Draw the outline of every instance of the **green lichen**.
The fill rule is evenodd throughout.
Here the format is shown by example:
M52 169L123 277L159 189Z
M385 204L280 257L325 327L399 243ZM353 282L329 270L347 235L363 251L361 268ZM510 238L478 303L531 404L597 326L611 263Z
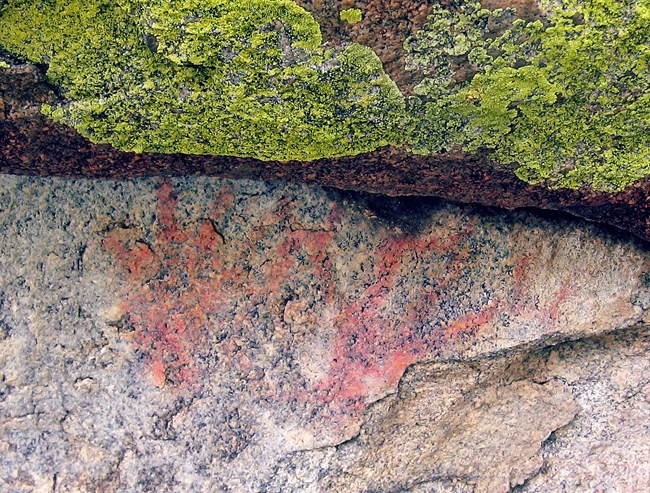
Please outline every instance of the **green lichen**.
M34 62L48 64L48 78L62 89L67 102L54 107L45 106L43 111L56 120L72 126L89 139L130 151L244 156L270 160L305 160L362 153L394 142L395 124L403 113L404 102L401 93L383 71L382 64L370 48L354 44L339 52L322 49L320 29L310 14L290 0L40 0L11 0L2 10L0 20L1 46Z
M337 50L323 47L320 29L312 15L290 0L0 0L0 48L48 68L47 77L61 89L62 103L42 110L58 121L72 126L94 142L109 143L122 150L243 156L269 160L307 160L364 153L385 145L403 146L415 153L428 154L456 149L491 153L493 160L512 167L522 180L559 187L618 191L650 174L650 0L538 0L549 17L543 22L516 20L513 9L486 10L478 1L450 2L448 9L434 4L427 23L404 43L407 67L420 81L414 88L415 96L405 98L383 70L380 60L370 48L355 43ZM351 22L361 18L359 9L341 10L341 20Z
M0 62L0 69L3 69L10 68L10 66L7 62L1 61Z
M350 8L348 9L343 9L340 13L340 19L348 23L349 24L353 25L361 21L363 17L363 11L357 8Z
M487 57L486 49L489 44L489 25L499 25L514 14L512 9L489 10L482 8L480 2L470 2L450 11L439 5L433 5L427 23L415 35L408 38L404 44L406 54L406 70L421 72L424 77L414 89L415 94L439 98L443 93L448 94L448 88L454 85L455 79L454 66L463 65L465 69L478 70L478 63Z
M416 89L430 107L412 143L415 152L435 152L449 148L449 142L468 151L491 149L495 160L518 167L515 173L529 183L545 182L557 187L579 188L585 186L607 191L618 191L650 174L650 2L646 0L600 0L588 2L565 0L561 2L542 2L550 12L548 23L516 21L504 32L493 38L481 29L494 12L485 13L474 4L445 17L435 15L425 30L406 44L412 65L442 67L442 71L432 70L436 79L426 78ZM449 57L463 55L475 63L478 73L465 83L455 84L448 68ZM448 135L446 145L440 146L440 138L425 139L430 124L434 134L439 132L441 115L453 135ZM462 49L445 53L445 46L453 45L460 35L468 42L458 42ZM431 53L422 47L430 37Z
M480 71L482 62L487 58L487 47L489 43L489 26L499 26L512 16L514 10L490 10L482 8L480 2L468 2L450 10L438 5L433 6L427 22L416 34L406 39L404 45L406 53L406 70L417 72L421 80L413 89L418 96L407 99L408 113L411 117L407 126L408 131L406 142L413 153L426 154L448 151L465 143L464 129L465 123L460 107L454 97L462 86L456 80L459 66L470 73Z

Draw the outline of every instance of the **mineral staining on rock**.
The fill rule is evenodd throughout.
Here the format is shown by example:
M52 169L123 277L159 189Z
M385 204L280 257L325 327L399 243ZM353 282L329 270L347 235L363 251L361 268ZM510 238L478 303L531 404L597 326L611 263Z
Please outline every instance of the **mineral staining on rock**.
M416 153L430 154L456 149L491 152L493 160L512 167L523 181L572 188L589 187L604 191L618 191L650 174L650 5L647 0L604 0L596 2L538 0L546 16L543 21L518 18L515 9L487 9L478 2L462 2L446 7L433 5L426 25L404 41L408 69L421 76L413 97L405 98L386 74L372 48L355 43L335 50L324 45L314 16L290 0L94 0L86 3L75 0L7 1L0 14L0 46L34 62L48 65L49 80L61 88L64 103L43 109L56 120L71 125L89 139L131 151L245 156L268 160L308 160L364 153L385 145L401 146ZM362 12L352 8L339 11L342 21L356 22Z
M418 362L481 354L497 346L515 344L570 330L574 333L593 330L574 309L578 299L586 312L608 316L610 310L632 313L634 307L615 293L622 279L610 277L607 285L583 287L581 279L591 279L593 267L578 259L585 252L602 246L564 237L565 245L542 245L526 231L500 231L486 237L487 219L452 209L422 215L420 225L407 231L380 220L368 219L362 212L325 197L305 197L306 203L284 197L281 189L270 188L253 196L241 195L248 185L224 184L212 190L213 203L203 215L181 212L196 205L185 203L169 181L158 187L156 219L146 236L138 226L124 227L122 222L104 234L102 244L128 285L120 297L121 330L140 357L143 380L172 393L195 392L215 379L284 413L286 419L305 429L312 443L324 443L337 437L350 437L368 405L394 391L407 367ZM601 271L625 269L627 281L634 283L645 263L621 267L608 259ZM585 288L603 291L598 300L583 301ZM573 266L570 271L555 265L568 259ZM598 304L600 298L609 300L607 307ZM181 193L193 197L185 186Z
M612 488L616 491L647 491L648 476L637 469L648 454L648 306L648 251L642 244L574 220L545 218L522 212L509 214L418 199L388 199L301 185L189 177L169 180L75 180L4 176L0 180L0 436L0 491L189 491L278 492L397 491L425 481L448 483L434 491L504 491L531 476L547 477L536 491L562 490L543 483L567 477L574 486L591 474L600 476L594 445L613 452L608 470L619 479L631 470L642 487ZM548 435L571 420L577 403L583 420L558 433L559 452ZM597 336L629 334L612 352ZM521 362L522 352L547 347L531 363ZM580 339L583 357L559 342ZM641 322L647 328L635 336L632 328ZM561 472L544 473L546 464ZM613 417L628 424L606 423Z

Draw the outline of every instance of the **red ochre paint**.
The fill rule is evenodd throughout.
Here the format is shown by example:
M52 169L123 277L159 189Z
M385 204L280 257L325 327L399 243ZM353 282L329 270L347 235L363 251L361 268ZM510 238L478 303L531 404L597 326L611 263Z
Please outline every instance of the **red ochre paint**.
M337 321L338 330L333 346L333 360L329 374L313 390L316 398L332 405L331 413L347 413L362 410L375 397L395 389L406 368L414 362L433 358L448 338L459 336L460 332L471 334L473 330L490 321L497 310L484 310L476 314L470 313L450 326L436 339L415 333L414 329L426 323L427 306L430 302L430 295L423 289L421 293L415 294L412 302L401 318L393 320L387 306L394 301L390 293L398 288L397 283L410 272L403 270L412 263L412 257L455 252L449 255L447 272L457 271L454 267L462 264L464 253L458 243L470 236L473 226L471 222L455 233L442 237L431 234L416 238L401 236L389 237L384 245L374 253L375 267L373 278L377 280L370 285L342 311ZM439 286L443 287L447 280L443 279Z
M164 182L158 190L158 232L154 244L150 246L139 240L140 232L132 228L114 229L105 236L103 244L125 273L131 285L122 301L122 308L134 330L130 336L135 346L143 355L152 380L158 387L169 383L173 387L183 387L197 381L198 369L194 357L197 349L207 344L210 314L216 313L225 305L226 298L232 294L223 289L227 283L241 281L242 273L232 269L224 269L218 252L224 241L210 219L201 220L184 230L179 228L176 218L176 198L170 183Z
M528 257L519 255L514 262L514 300L494 300L436 327L428 328L430 314L443 301L453 295L453 282L473 268L467 243L474 231L474 221L459 222L412 237L381 229L382 244L367 251L373 266L371 281L356 293L337 292L333 258L341 214L339 206L333 202L320 230L302 229L292 202L288 198L277 204L275 210L257 217L242 218L246 239L232 246L218 232L222 219L234 210L235 197L226 187L220 192L212 216L181 228L177 219L177 201L172 185L165 181L158 190L157 234L151 246L141 239L142 233L134 228L117 228L107 233L102 243L127 278L130 288L123 294L121 306L133 331L128 335L145 361L148 378L157 386L173 390L190 387L202 380L200 356L209 352L215 363L206 367L211 371L229 365L243 375L255 371L256 355L247 347L246 330L255 330L255 321L246 319L258 304L270 313L278 327L285 323L282 310L298 283L321 286L313 295L316 304L310 310L335 309L334 333L329 350L331 357L326 374L311 386L290 392L277 390L279 384L265 377L257 390L266 401L299 401L317 408L322 417L355 419L369 403L395 389L407 367L415 362L435 359L445 347L461 347L493 324L498 314L524 315L552 321L558 316L559 307L570 293L565 285L560 291L557 302L538 310L526 301ZM435 257L436 290L423 288L400 298L406 306L394 307L403 280L420 267L420 259ZM273 245L264 261L253 269L241 268L260 256L260 245ZM321 314L305 311L305 317L315 325ZM231 314L226 324L218 321L221 313ZM226 334L215 343L215 333Z

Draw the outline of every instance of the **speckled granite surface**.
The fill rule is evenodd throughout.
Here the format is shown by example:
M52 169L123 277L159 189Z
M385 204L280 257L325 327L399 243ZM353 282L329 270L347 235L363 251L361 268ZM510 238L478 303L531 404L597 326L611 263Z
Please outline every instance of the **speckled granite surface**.
M0 177L0 491L506 491L521 484L521 491L648 488L647 454L648 358L649 258L647 246L629 237L557 215L510 214L422 199L390 199L305 186L204 178L93 181Z

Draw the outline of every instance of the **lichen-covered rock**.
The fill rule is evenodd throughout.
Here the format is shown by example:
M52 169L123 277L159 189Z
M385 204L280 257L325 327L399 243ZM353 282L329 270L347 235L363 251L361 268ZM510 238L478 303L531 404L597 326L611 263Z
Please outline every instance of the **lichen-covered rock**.
M68 102L43 109L56 120L74 126L82 135L127 151L250 156L268 160L288 159L307 160L366 152L391 142L387 137L404 105L398 90L382 70L381 62L369 48L354 44L337 53L322 49L319 27L310 15L290 0L253 0L245 2L156 2L152 1L130 2L36 2L8 4L0 18L4 31L14 34L4 41L4 47L39 63L48 64L48 79L62 88Z
M390 199L305 186L199 178L123 181L80 181L2 176L0 186L0 489L11 491L163 491L302 492L343 491L503 491L520 484L524 491L546 491L583 484L647 490L647 472L639 458L647 456L648 311L650 307L650 259L643 243L566 217L550 218L523 212L508 214L428 200ZM588 455L586 444L611 453ZM601 464L609 471L606 479L595 472Z
M404 70L412 72L410 92L396 85L370 44L358 41L324 43L317 13L322 3L287 0L90 0L8 0L0 11L0 48L31 62L47 66L48 81L57 86L62 99L41 109L54 120L71 126L95 143L107 143L124 151L222 155L281 161L302 161L362 154L390 145L409 153L432 155L459 150L468 153L487 152L493 161L507 166L526 182L573 189L584 187L607 192L618 192L650 175L650 71L650 5L647 0L612 0L593 2L543 0L518 3L474 1L426 5L426 20L420 25L410 22L402 40ZM336 20L341 30L361 24L364 8L340 8ZM405 4L396 16L423 18L422 11Z

